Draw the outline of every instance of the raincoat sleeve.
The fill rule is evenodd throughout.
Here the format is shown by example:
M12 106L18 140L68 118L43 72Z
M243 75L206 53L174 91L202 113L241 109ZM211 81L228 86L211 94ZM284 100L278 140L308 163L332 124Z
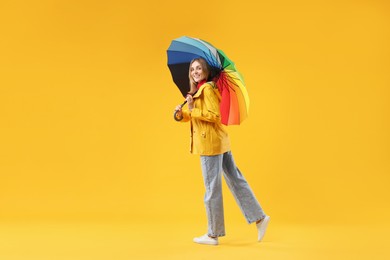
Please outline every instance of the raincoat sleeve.
M193 118L210 122L216 122L220 120L220 105L218 97L214 91L213 87L209 86L203 89L203 99L204 103L202 107L203 108L194 108L191 113L190 116Z
M179 122L187 122L191 120L191 112L187 110L182 110L183 119Z

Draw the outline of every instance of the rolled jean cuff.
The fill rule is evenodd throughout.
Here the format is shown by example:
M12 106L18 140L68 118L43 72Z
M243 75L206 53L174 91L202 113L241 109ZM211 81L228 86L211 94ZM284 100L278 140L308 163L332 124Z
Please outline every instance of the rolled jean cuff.
M222 237L226 235L226 234L215 235L213 234L208 234L209 237Z
M259 221L263 220L266 216L266 214L263 214L262 217L259 218L254 221L249 221L249 224L256 223L258 221Z

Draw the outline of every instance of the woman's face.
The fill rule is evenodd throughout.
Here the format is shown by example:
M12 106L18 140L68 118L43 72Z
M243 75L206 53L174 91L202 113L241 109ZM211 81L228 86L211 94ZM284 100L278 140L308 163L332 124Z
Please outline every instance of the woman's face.
M203 70L202 66L201 65L198 61L194 61L191 65L190 70L190 74L194 81L198 83L199 82L205 79L206 79L206 74Z

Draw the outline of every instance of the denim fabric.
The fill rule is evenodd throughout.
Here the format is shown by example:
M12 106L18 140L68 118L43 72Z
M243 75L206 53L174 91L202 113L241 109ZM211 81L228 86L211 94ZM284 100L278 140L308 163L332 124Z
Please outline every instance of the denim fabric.
M208 235L213 237L224 236L225 234L222 188L222 172L224 173L224 177L227 184L242 212L249 224L265 218L265 214L244 177L235 164L232 154L230 151L223 154L211 156L201 156L201 163L203 176L206 192L204 198L208 222Z

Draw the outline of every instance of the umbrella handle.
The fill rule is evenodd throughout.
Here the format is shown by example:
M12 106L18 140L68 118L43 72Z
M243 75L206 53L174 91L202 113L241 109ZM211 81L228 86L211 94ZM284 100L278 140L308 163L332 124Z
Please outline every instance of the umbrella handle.
M177 121L181 121L183 118L183 116L179 117L177 117L177 113L180 111L176 110L175 109L174 115L174 119ZM187 100L185 100L181 105L182 108L187 102Z

